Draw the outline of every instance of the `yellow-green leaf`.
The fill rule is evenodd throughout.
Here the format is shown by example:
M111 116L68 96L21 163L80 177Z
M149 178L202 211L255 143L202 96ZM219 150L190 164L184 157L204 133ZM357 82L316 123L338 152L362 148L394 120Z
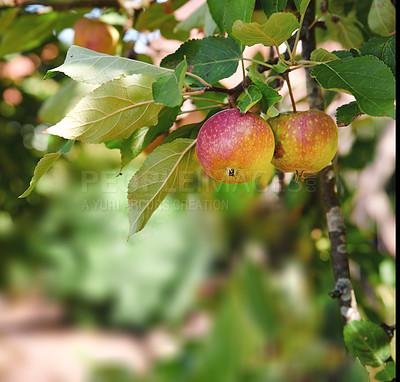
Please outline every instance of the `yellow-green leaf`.
M130 226L130 235L142 230L153 213L159 206L167 195L183 185L185 181L185 177L189 170L196 141L188 139L177 139L170 143L159 146L147 157L144 163L137 173L132 178L128 187L128 195Z
M76 139L88 143L98 143L123 138L127 138L139 127L155 125L158 121L157 116L163 105L155 104L152 98L152 88L153 78L148 75L133 75L113 80L97 88L82 99L78 103L60 122L44 131L50 134L61 136L68 139Z
M299 28L299 24L296 17L290 13L274 13L264 24L254 23L245 23L239 20L235 21L232 30L232 34L243 43L250 46L260 43L266 46L278 46L288 39L295 30Z

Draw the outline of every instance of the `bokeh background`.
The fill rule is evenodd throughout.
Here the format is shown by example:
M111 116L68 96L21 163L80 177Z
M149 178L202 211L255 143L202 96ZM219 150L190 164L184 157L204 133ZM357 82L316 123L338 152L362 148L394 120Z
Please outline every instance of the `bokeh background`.
M330 259L330 245L317 177L296 183L291 173L284 176L285 190L282 194L277 173L264 180L242 185L218 184L207 178L198 167L187 187L170 195L152 217L144 230L127 240L129 228L126 194L129 180L147 156L141 153L119 176L120 150L77 142L40 181L32 194L26 199L18 199L28 185L38 160L48 152L54 152L64 143L61 138L41 134L43 130L58 121L88 89L61 75L42 81L46 71L61 64L73 38L72 24L82 15L99 16L117 27L124 37L119 54L158 64L165 55L176 50L185 38L205 36L201 24L178 35L169 33L206 1L191 0L174 12L172 24L150 31L123 30L126 20L112 11L103 13L98 9L80 9L60 18L60 23L51 34L39 38L32 48L0 57L0 382L52 382L199 381L204 382L345 381L358 382L366 379L362 367L348 359L342 339L342 326L337 302L328 296L334 285ZM346 222L351 272L360 311L364 318L391 325L395 322L395 181L394 120L362 116L346 127L339 128L339 148L336 160L338 190ZM336 25L328 25L328 31L318 31L321 46L331 51L349 48L346 38L357 39L357 33L341 36L332 32ZM307 110L304 72L297 70L290 76L299 110ZM333 118L337 107L352 97L326 92L327 111ZM174 128L203 120L206 111L181 114ZM268 58L269 49L257 45L244 51L247 57ZM224 86L233 87L242 79L240 67L237 74L221 82ZM281 110L291 110L287 89L283 86ZM197 106L186 102L183 110L191 110Z

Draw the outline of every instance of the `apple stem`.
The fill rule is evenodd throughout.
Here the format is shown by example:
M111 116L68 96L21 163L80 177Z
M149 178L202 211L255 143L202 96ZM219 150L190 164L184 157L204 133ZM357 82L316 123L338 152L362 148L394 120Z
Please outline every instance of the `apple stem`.
M290 96L293 109L294 112L297 112L296 105L294 98L294 97L290 81L289 77L289 73L285 73L285 78L288 85L289 94Z

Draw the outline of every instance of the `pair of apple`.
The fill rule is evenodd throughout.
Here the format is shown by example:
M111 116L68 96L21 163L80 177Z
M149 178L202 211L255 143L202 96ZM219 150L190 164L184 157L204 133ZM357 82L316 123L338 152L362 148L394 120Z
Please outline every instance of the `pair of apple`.
M199 132L197 140L197 155L200 163L207 174L218 181L226 183L244 183L253 180L266 172L270 163L283 172L294 172L302 177L306 174L318 172L330 163L336 152L338 144L338 131L335 123L330 116L319 110L312 110L297 112L282 113L277 116L266 121L259 116L249 112L242 114L238 108L219 111L205 122Z

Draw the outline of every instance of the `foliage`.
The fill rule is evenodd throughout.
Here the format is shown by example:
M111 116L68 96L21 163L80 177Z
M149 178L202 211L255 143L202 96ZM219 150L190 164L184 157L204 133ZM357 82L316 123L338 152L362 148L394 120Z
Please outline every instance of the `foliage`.
M305 378L335 378L338 367L347 380L358 381L365 377L365 369L357 363L343 367L337 363L339 320L326 296L334 283L329 270L326 225L317 194L315 178L300 184L290 179L280 203L268 204L265 189L278 183L273 168L266 177L240 186L217 184L203 175L194 154L197 135L204 121L216 112L235 104L243 112L254 111L266 119L285 111L287 95L275 82L306 68L319 84L328 100L351 94L352 100L335 105L336 124L352 131L348 152L337 157L338 187L348 229L349 254L363 276L355 280L355 289L365 320L349 322L344 328L344 341L351 354L364 366L376 368L375 380L388 381L395 378L395 361L390 350L390 338L377 323L394 318L381 289L394 290L394 283L386 276L394 273L393 258L376 244L378 235L373 222L359 228L350 217L359 191L351 180L376 158L382 126L395 116L396 39L394 6L390 0L354 1L325 1L209 0L182 22L173 13L187 2L183 0L163 2L150 1L147 9L138 11L132 22L129 11L120 9L126 28L115 22L120 34L119 55L111 56L62 42L62 33L91 9L52 7L1 6L0 13L0 88L3 98L0 103L2 181L0 221L0 242L7 252L0 259L0 283L13 286L38 263L49 268L47 283L53 295L67 304L73 319L123 327L148 327L154 322L182 322L191 309L208 310L215 318L212 330L204 341L184 343L182 352L172 361L158 364L146 381L231 381L294 380L299 375ZM110 256L127 235L127 213L104 214L81 207L86 199L79 191L82 180L75 174L104 167L116 175L121 171L129 175L121 193L129 211L131 243L118 259ZM160 65L153 65L151 57L138 54L124 33L133 26L137 33L159 30L166 39L180 40L176 51L161 57ZM314 27L323 22L324 28L317 29L317 47L306 60L299 57L299 40L306 10L318 6ZM230 208L204 215L178 213L171 207L206 202L228 202ZM280 285L274 276L294 266L303 277L299 283L309 289L302 302L298 285ZM223 279L222 287L207 298L192 297L206 280L209 270ZM95 380L144 380L119 369L115 371L99 370ZM252 62L239 85L228 90L222 83L246 62ZM258 263L246 248L253 245L268 248L270 264ZM199 122L180 123L190 101L203 114ZM20 77L7 74L6 67L14 67L17 58L33 69ZM249 58L247 47L261 44L277 55ZM163 135L168 135L164 142L148 155L145 149ZM394 176L384 186L394 205ZM60 184L58 202L52 201L50 185ZM341 43L342 50L321 48L319 43ZM103 20L116 20L111 9L103 9ZM188 38L196 27L202 34L200 38ZM106 198L93 188L93 199ZM243 256L233 265L236 251ZM97 147L107 153L96 156ZM196 236L196 224L204 230ZM2 190L11 188L11 197ZM54 48L58 54L46 56ZM27 202L15 201L18 195ZM72 191L79 196L71 200ZM113 155L120 155L118 164Z

